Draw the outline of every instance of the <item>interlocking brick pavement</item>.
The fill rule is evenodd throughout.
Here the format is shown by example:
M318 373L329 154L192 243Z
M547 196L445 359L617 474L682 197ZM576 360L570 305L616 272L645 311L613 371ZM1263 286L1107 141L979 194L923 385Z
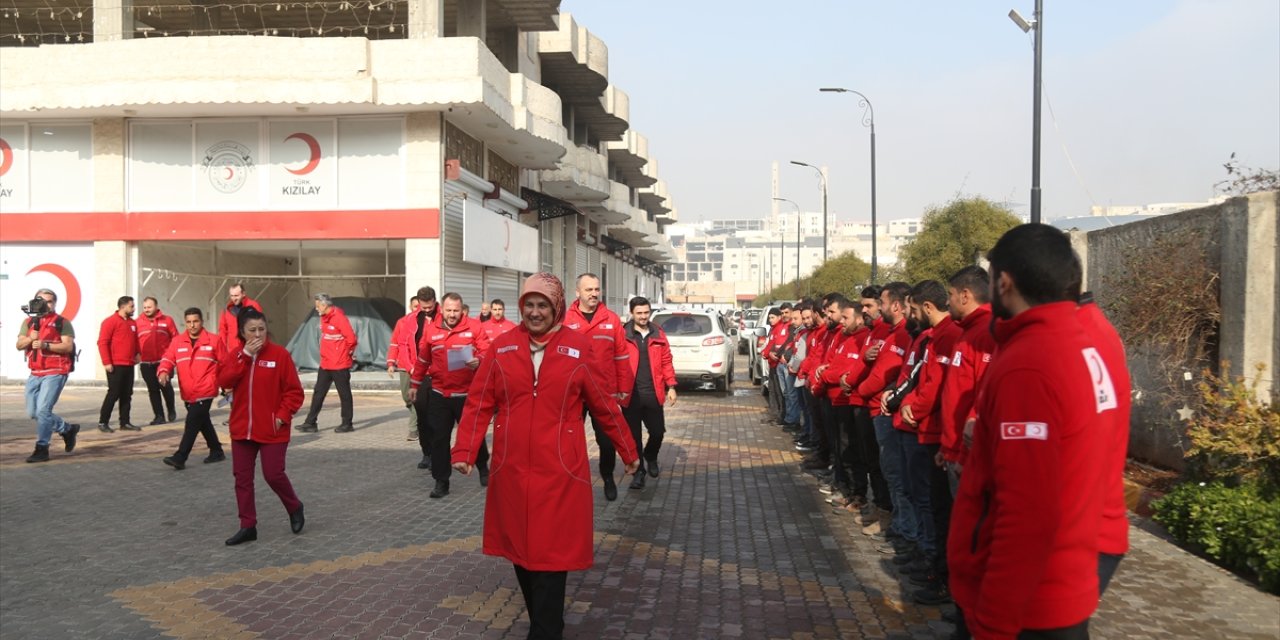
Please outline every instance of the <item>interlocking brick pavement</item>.
M177 473L159 462L175 448L181 426L146 427L138 434L101 434L92 428L103 389L69 387L59 412L85 426L77 452L64 455L56 438L51 463L23 464L34 440L34 425L22 415L21 389L0 387L0 638L523 638L529 631L522 600L509 563L479 554L484 492L475 479L455 476L448 499L429 500L429 473L417 469L418 444L404 440L406 418L397 393L357 393L356 432L336 435L336 396L327 405L317 434L294 435L288 470L309 517L304 534L291 536L283 507L258 478L259 541L229 549L221 541L238 527L230 463L203 465L200 441L186 470ZM913 605L890 563L848 518L827 506L782 432L759 421L764 405L756 389L743 385L732 395L687 391L668 413L668 433L661 457L662 475L637 492L621 482L619 501L608 503L596 492L596 566L569 576L566 616L568 637L614 639L809 638L941 638L951 631L938 608ZM1141 529L1133 529L1133 546L1091 626L1096 638L1280 638L1280 601ZM214 412L215 425L226 418L224 409Z

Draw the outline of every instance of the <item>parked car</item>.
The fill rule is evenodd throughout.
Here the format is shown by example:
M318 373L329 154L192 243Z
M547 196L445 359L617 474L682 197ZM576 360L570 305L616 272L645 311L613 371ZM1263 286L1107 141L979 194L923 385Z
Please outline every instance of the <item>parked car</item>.
M761 350L768 338L770 328L767 323L768 314L778 307L770 307L766 309L751 309L747 312L760 311L756 320L747 331L747 337L751 344L749 351L750 355L750 380L755 385L768 384L769 374L768 364L761 354Z
M748 334L763 320L764 309L760 308L750 308L742 311L740 318L739 325L740 333L738 347L739 353L745 355L750 353L753 342Z
M718 390L726 390L731 386L734 369L734 349L739 333L737 328L730 325L718 312L709 310L690 310L686 311L665 311L654 314L652 322L662 328L666 334L671 348L673 364L678 382L699 383L713 383Z

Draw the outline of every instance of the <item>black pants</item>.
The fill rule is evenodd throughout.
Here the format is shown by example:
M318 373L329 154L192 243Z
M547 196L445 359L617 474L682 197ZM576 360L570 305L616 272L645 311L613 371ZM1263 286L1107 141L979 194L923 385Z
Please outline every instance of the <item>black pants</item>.
M559 640L563 638L564 620L564 602L567 579L567 571L532 571L518 565L513 564L530 619L530 631L527 637L530 640Z
M832 458L831 431L831 424L834 420L832 416L832 405L824 390L816 395L811 394L806 388L805 393L810 393L814 431L815 437L814 442L817 446L815 453L818 460L829 463Z
M855 461L851 444L851 437L853 429L853 407L846 405L834 405L828 400L830 407L828 426L828 438L830 442L833 474L831 483L839 489L855 496L866 497L868 491L865 474L856 474Z
M155 417L159 420L164 420L166 416L176 414L175 403L175 396L172 384L160 384L157 373L159 362L155 363L141 363L140 368L142 377L147 386L150 403Z
M109 422L114 407L118 402L119 408L119 424L126 424L131 422L131 402L135 377L133 365L126 366L116 365L111 372L107 372L108 390L101 406L99 423L105 424Z
M432 453L431 440L432 435L430 425L426 417L429 409L431 397L433 396L431 379L427 378L419 386L413 405L413 410L417 417L418 442L424 458L431 458Z
M462 414L466 399L465 394L446 398L433 392L428 392L433 394L426 408L425 421L430 425L432 476L435 480L446 481L450 479L452 472L450 456L452 432ZM490 456L486 443L482 442L476 461L476 467L487 465Z
M892 510L892 502L887 484L880 467L879 445L869 408L864 406L853 407L853 427L852 448L856 462L855 475L864 474L869 482L872 493L871 499L882 510ZM859 481L860 477L855 477L855 485Z
M777 379L776 368L772 366L767 366L766 369L768 376L768 394L767 401L770 417L774 421L780 423L783 421L784 408L784 395L780 389L780 385Z
M599 453L599 471L602 477L611 478L615 470L617 461L616 448L613 442L600 428L594 414L592 414L584 403L583 410L584 421L587 416L590 416L593 430Z
M1125 556L1105 553L1099 553L1099 597L1101 598L1107 589L1119 565Z
M213 399L207 399L191 403L185 403L187 413L185 421L183 434L177 451L173 457L184 463L188 458L195 442L197 436L202 434L211 454L216 453L221 453L223 449L210 418L210 409Z
M665 434L665 420L664 409L652 391L646 391L634 395L628 407L623 409L623 414L627 421L638 454L641 454L644 460L656 460ZM643 444L641 428L642 422L649 435L648 444Z
M934 571L942 580L944 585L949 574L947 562L947 548L950 518L953 501L946 469L935 464L929 470L929 489L930 503L935 535L935 544ZM935 459L940 449L940 444L927 444L923 445L931 459Z
M1024 629L1017 634L1017 640L1088 640L1089 636L1088 629L1088 619L1080 623L1067 627L1052 629ZM957 607L958 620L953 638L964 640L973 638L966 623L963 611Z
M353 404L350 383L350 370L337 370L319 369L310 409L304 423L308 425L315 425L327 394L331 385L336 386L341 403L341 425L348 426L352 424L353 416Z

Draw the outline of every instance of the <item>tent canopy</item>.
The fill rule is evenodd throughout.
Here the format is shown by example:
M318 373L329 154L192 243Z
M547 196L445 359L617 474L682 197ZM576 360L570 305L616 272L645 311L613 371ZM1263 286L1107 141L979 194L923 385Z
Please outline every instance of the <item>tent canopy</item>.
M389 298L338 297L333 299L333 304L346 313L358 342L354 356L355 364L352 370L385 370L385 357L389 347L395 322L404 314L404 306L400 303ZM313 309L296 330L286 346L299 370L318 370L320 331L318 315Z

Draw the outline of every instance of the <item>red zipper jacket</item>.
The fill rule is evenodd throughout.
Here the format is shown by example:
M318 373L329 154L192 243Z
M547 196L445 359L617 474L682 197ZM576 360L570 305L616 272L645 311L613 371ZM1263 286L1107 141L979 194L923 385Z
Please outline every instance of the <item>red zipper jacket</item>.
M474 357L483 361L490 344L476 319L463 315L452 329L445 327L443 314L438 314L436 320L424 327L422 338L417 347L418 359L411 375L411 386L417 389L428 376L432 379L432 391L446 397L466 395L476 371L464 366L451 371L448 366L448 351L471 346Z
M870 373L876 362L867 360L868 353L873 346L887 340L892 329L890 325L877 318L868 332L863 334L858 356L859 366L849 372L846 380L853 389L847 397L849 405L860 407L867 406L867 400L858 392L858 388Z
M769 329L769 338L762 349L762 354L766 359L771 370L777 366L778 362L775 352L784 344L789 334L790 323L786 321L780 320Z
M920 444L941 444L941 394L942 384L949 367L949 356L954 353L955 345L962 332L961 327L948 315L931 329L931 341L928 349L927 360L921 372L921 376L915 388L905 397L901 406L910 406L913 416L917 422L918 440Z
M676 380L670 347L665 332L655 324L650 324L650 335L647 340L648 360L653 387L660 405L665 405L667 389L676 385ZM639 333L635 331L633 321L625 324L626 343L633 380L637 375L639 364L639 347L636 342L639 338Z
M232 440L249 440L264 444L289 442L292 418L302 405L304 395L295 364L285 348L268 340L254 357L248 356L242 349L225 353L218 369L218 386L232 390L233 394L229 424L230 436ZM277 417L284 422L280 427L275 426Z
M841 382L841 377L852 381L864 365L861 360L861 347L868 332L867 328L859 326L852 334L845 335L842 328L838 330L839 334L827 351L830 355L829 365L822 373L822 381L826 386L827 395L833 406L847 406L851 404L851 395L845 394Z
M170 341L180 333L173 319L157 309L155 315L149 318L144 314L137 318L136 322L140 361L144 363L157 363L161 361L168 349Z
M826 365L829 369L834 351L842 337L842 329L838 323L824 322L826 330L819 348L820 352L819 359L814 363L810 383L811 389L815 396L824 396L828 397L829 385L823 378L824 376L817 375L818 368Z
M948 550L951 592L975 638L1013 639L1023 629L1053 629L1077 624L1089 618L1098 605L1098 539L1111 430L1100 427L1099 414L1117 400L1102 360L1077 321L1074 301L1036 306L995 327L1000 350L987 372L978 401L973 447L964 469L952 513Z
M237 315L232 313L233 306L229 300L219 318L217 335L223 340L225 350L229 352L239 351L243 346L243 341L239 339ZM259 303L246 295L241 299L240 309L253 308L263 313L263 309Z
M805 337L807 341L805 357L797 374L799 379L807 382L812 374L813 370L821 363L824 351L823 347L828 329L826 323L822 322L809 330Z
M899 387L909 381L914 370L916 377L916 386L918 386L928 359L933 344L932 337L933 328L927 328L918 334L912 343L906 359L900 368L898 377L894 386ZM906 403L900 401L898 410L892 414L894 428L909 433L918 434L920 421L913 425L906 423L901 414L901 408ZM921 363L917 369L917 363ZM907 396L903 396L904 401Z
M1125 499L1123 477L1129 437L1131 405L1131 382L1123 343L1118 333L1097 305L1091 302L1078 307L1077 318L1097 349L1114 386L1116 407L1103 413L1109 422L1110 436L1106 454L1103 516L1098 545L1100 552L1115 555L1124 555L1129 549L1127 510Z
M879 398L886 389L895 383L912 344L912 338L906 329L905 316L894 325L890 325L882 320L879 323L883 337L873 339L867 349L880 342L881 348L877 357L871 364L853 392L855 396L860 396L865 406L869 406L873 417L881 415Z
M584 335L591 340L592 352L593 372L600 376L603 387L612 395L619 393L627 393L628 397L634 385L632 370L625 344L626 340L622 322L616 314L602 303L597 306L592 322L588 322L580 309L579 301L575 300L567 311L563 323L564 327ZM626 406L630 400L622 400L622 406ZM614 371L613 377L606 374L610 371Z
M981 305L958 323L962 331L949 358L949 369L945 377L942 388L941 450L946 461L963 463L965 454L962 436L963 427L967 420L974 415L975 396L978 386L997 346L990 330L991 313L989 305Z
M358 343L357 339L350 323L344 311L336 306L330 306L325 314L319 317L320 327L320 368L330 370L349 370L353 363L353 355Z
M113 313L102 322L97 343L103 365L122 366L133 366L137 361L138 351L137 328L134 320L124 318L117 313Z
M414 311L399 319L395 325L388 349L386 361L388 368L395 367L401 371L412 372L417 360L417 347L414 337L417 327L416 321L418 312Z
M172 375L176 370L181 396L184 402L191 403L213 398L218 395L218 365L221 349L218 336L204 329L194 340L186 331L172 340L158 367L157 373Z
M515 328L517 324L510 320L504 317L501 321L496 321L491 319L481 323L481 329L491 344L497 337Z

